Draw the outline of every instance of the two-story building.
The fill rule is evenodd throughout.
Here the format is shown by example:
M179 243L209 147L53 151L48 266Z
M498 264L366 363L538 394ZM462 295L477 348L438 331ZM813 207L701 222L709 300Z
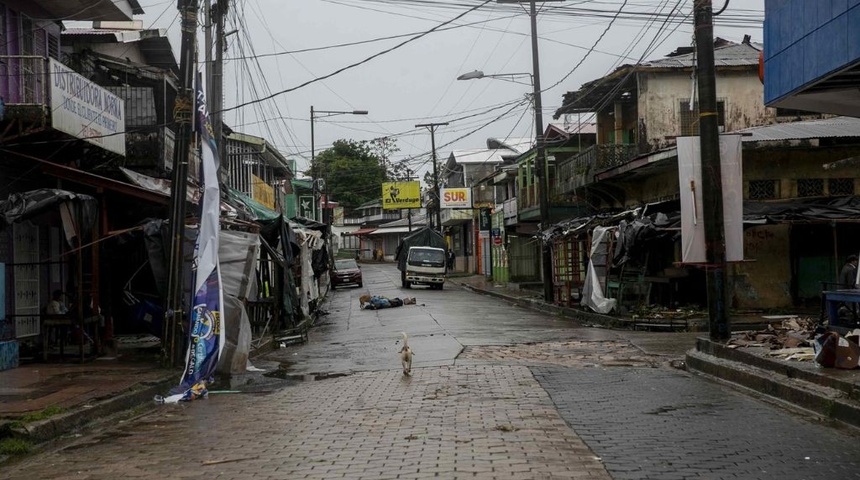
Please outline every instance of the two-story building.
M606 77L588 83L575 92L568 93L556 116L588 111L597 115L597 144L558 167L575 173L574 177L557 177L555 186L586 200L592 212L560 222L551 232L556 268L583 274L590 250L595 226L611 228L604 251L611 252L600 265L604 294L620 300L619 305L629 309L651 302L668 306L704 304L704 279L699 268L682 262L679 213L681 195L690 195L690 186L680 184L676 137L697 135L697 104L689 95L694 89L690 75L695 69L693 54L681 49L665 59L620 68ZM860 133L852 119L825 119L764 106L758 70L761 47L746 39L739 44L717 39L715 54L719 123L721 131L742 135L742 178L730 184L742 186L730 193L744 198L744 261L730 265L731 303L734 308L783 308L817 297L811 284L828 278L815 272L831 268L821 260L833 254L831 245L842 244L853 234L850 220L855 188L854 174L822 168L855 155ZM569 277L565 289L563 271L557 271L557 303L579 303L576 285L585 279ZM807 119L797 123L772 125L777 121ZM818 211L813 205L829 205ZM785 215L795 205L794 215Z

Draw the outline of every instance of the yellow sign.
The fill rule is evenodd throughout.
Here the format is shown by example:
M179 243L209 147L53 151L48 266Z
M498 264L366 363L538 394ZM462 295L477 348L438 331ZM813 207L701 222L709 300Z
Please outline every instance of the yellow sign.
M252 174L252 198L259 203L273 210L275 209L274 200L274 190L272 186L266 184L264 180Z
M404 182L388 182L382 184L382 199L383 209L421 208L420 182L416 181L408 181Z

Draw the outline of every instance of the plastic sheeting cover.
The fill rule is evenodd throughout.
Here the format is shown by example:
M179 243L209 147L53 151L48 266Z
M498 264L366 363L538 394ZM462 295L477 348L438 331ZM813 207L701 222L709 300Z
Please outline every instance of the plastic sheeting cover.
M583 296L583 304L598 313L605 314L613 310L618 300L605 297L601 283L601 278L598 274L595 267L595 261L591 261L588 265L585 283L582 294ZM590 258L595 259L602 254L605 259L607 255L607 242L611 229L604 227L595 227L593 235Z
M0 215L7 225L39 215L63 203L70 202L74 205L80 220L81 231L85 234L93 228L97 215L97 203L94 197L58 189L39 189L29 191L10 194L7 200L0 202Z

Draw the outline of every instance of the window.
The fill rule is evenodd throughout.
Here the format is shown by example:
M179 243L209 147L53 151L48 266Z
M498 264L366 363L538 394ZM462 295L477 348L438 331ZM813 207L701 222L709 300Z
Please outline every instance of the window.
M698 102L694 102L692 111L690 108L690 99L680 100L680 136L694 136L699 134L699 109ZM721 132L725 130L725 100L717 100L718 127Z
M828 188L830 196L853 195L855 191L854 186L854 178L835 178L828 180Z
M776 180L753 180L749 182L749 199L753 200L774 199L778 198L778 184Z
M824 196L824 184L823 179L816 179L797 179L797 193L798 197L805 197Z

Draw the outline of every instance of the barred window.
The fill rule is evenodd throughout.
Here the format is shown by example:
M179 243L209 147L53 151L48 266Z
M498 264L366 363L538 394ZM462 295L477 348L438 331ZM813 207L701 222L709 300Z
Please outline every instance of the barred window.
M690 108L690 99L680 100L680 136L692 136L699 135L699 103L694 101L692 111ZM725 101L718 99L717 103L718 125L721 132L725 130Z
M749 182L749 199L755 200L770 199L774 199L778 198L778 184L776 180L753 180Z
M818 179L813 178L811 179L797 179L797 191L798 197L803 197L824 196L824 184L823 179L818 178Z
M828 186L829 194L833 196L850 195L854 195L855 190L854 187L854 179L850 178L837 178L828 180Z

